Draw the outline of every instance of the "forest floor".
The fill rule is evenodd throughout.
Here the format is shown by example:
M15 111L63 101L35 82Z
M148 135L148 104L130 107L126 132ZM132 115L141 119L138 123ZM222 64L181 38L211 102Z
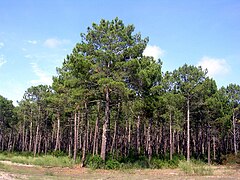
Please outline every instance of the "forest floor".
M234 180L238 179L240 180L240 166L236 165L228 166L212 166L213 170L213 175L209 176L203 176L187 175L179 169L145 169L113 170L92 170L88 168L81 168L78 166L71 168L47 167L36 166L30 165L25 165L14 163L7 161L1 161L0 163L4 165L0 167L0 180L29 179L35 180L40 179L42 180L47 179L61 179L65 180L72 179L91 179L100 180L111 179L115 180L119 179L140 180L164 179L175 180L192 180L217 179L226 180L230 179Z

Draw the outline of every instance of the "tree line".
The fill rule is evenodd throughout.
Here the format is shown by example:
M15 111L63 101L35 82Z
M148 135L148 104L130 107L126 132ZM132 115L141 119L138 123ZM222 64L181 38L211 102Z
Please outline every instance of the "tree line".
M173 154L183 154L189 162L190 157L198 158L207 157L209 162L219 159L222 154L233 153L237 154L239 147L240 85L230 84L226 87L218 89L215 81L207 76L207 71L199 67L185 64L172 72L162 72L162 60L155 61L152 57L142 55L148 43L148 38L142 38L140 33L134 34L134 25L126 25L117 18L111 21L101 20L99 24L93 23L91 27L87 27L87 33L81 33L81 42L76 44L71 54L67 55L61 67L57 68L57 75L53 77L53 82L51 86L43 85L33 86L27 89L17 107L13 106L12 101L0 96L0 151L10 151L31 152L35 155L56 151L63 151L75 160L80 157L82 166L84 166L87 154L98 155L105 161L108 155L115 157L127 157L131 155L148 157L149 161L153 156L168 155L171 161Z

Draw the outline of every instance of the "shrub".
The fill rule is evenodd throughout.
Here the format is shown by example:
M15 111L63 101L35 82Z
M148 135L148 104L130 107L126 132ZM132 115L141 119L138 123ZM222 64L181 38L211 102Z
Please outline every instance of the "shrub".
M105 168L108 169L119 169L121 165L117 160L113 159L110 159L106 161Z
M199 175L203 176L208 175L212 175L213 173L213 169L209 166L201 162L197 161L193 162L194 161L189 162L185 161L180 161L178 167L185 173L191 175Z
M97 169L105 167L104 166L104 161L103 160L100 156L96 155L95 156L91 156L87 161L87 164L86 162L87 167L94 169Z
M62 151L56 150L58 151L53 151L51 154L56 157L61 157L66 156L66 153Z
M166 163L162 160L157 158L152 158L151 162L150 163L150 168L157 169L163 169L161 168L166 167Z

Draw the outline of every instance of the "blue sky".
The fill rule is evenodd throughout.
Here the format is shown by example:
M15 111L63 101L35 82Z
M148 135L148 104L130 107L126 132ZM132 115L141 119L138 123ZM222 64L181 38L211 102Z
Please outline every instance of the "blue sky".
M102 19L111 20L118 16L125 24L134 24L136 33L140 32L143 38L149 36L150 42L144 54L151 55L157 58L161 58L163 62L163 71L167 70L171 71L181 66L185 63L193 65L201 65L209 70L209 76L214 78L217 81L218 87L225 86L231 83L240 84L240 1L236 0L203 0L199 1L185 0L123 0L119 1L105 0L28 0L0 0L0 95L14 101L15 106L17 100L21 100L22 96L28 87L40 84L51 84L52 75L56 75L56 67L60 67L66 55L70 53L76 43L80 41L80 33L85 33L87 28L94 22L98 23Z

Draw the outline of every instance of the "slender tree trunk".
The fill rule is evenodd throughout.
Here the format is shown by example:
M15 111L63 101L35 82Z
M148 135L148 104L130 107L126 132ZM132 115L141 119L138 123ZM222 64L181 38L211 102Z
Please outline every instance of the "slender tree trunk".
M89 132L88 127L89 129L88 120L88 111L87 104L85 101L84 105L85 109L85 115L84 122L85 120L84 124L85 128L84 129L84 137L83 141L82 154L81 166L82 168L85 164L86 155L88 146L88 130Z
M152 118L149 118L148 133L148 137L147 142L148 140L148 155L149 163L152 157L152 144L151 140L152 140L151 136L152 122Z
M60 131L60 113L58 109L57 116L57 129L56 138L55 151L58 150L60 150L60 141L59 137Z
M131 147L131 122L129 118L128 127L128 153L127 153L128 155Z
M101 154L101 158L102 158L104 162L106 158L107 143L108 139L108 134L110 122L110 110L109 105L110 101L109 96L109 90L108 86L105 90L105 98L106 102L105 109L105 118L103 126L102 139Z
M137 146L137 151L139 156L141 151L141 146L140 131L140 115L138 115L137 118L137 122L136 126L137 132L137 136L136 140L137 138L137 144L136 142Z
M124 152L125 158L127 156L128 146L128 122L126 118L126 120L125 123L126 121L125 126L124 140L124 146L125 144L124 148Z
M216 147L215 136L213 136L213 159L216 160Z
M208 124L208 127L207 132L208 130L207 134L207 138L208 142L207 140L208 146L208 165L212 164L211 163L211 147L210 140L211 142L210 133L210 128Z
M22 129L22 153L24 151L25 147L25 111L24 113L24 117Z
M237 153L237 148L236 135L236 119L233 111L233 118L232 116L233 120L232 118L233 128L233 139L234 143L233 141L234 147L234 153L236 157Z
M172 152L174 155L175 151L175 130L173 131L172 140Z
M23 150L27 151L28 150L27 141L28 134L28 130L26 128L25 133L25 140L24 145L25 143L25 149Z
M180 136L179 138L180 135L178 131L177 132L177 153L180 154Z
M37 125L36 134L34 148L34 158L36 155L37 149L38 141L39 136L38 138L39 134L39 124Z
M32 129L33 125L32 118L32 113L31 111L31 116L30 129L30 133L29 146L29 152L33 151L32 150Z
M114 154L114 147L116 143L116 139L117 129L117 120L115 120L114 129L114 134L112 143L111 148L111 153Z
M72 128L72 122L71 118L69 119L70 125L69 139L68 137L69 141L68 142L68 156L71 157L72 157L72 133L73 135Z
M97 116L95 124L94 140L93 143L93 155L98 154L98 142L99 128L99 123L100 109L100 101L98 101L97 104Z
M38 143L38 148L37 152L39 155L41 151L41 147L42 137L42 133L40 131Z
M190 109L189 102L189 100L190 102L189 97L187 97L187 160L189 163L190 159Z
M74 149L73 156L74 162L76 162L77 148L77 141L78 143L77 136L78 136L77 131L77 111L75 111L74 116Z
M169 145L170 149L170 160L172 160L172 153L173 155L172 148L172 116L170 111L169 120L169 143L170 147Z

